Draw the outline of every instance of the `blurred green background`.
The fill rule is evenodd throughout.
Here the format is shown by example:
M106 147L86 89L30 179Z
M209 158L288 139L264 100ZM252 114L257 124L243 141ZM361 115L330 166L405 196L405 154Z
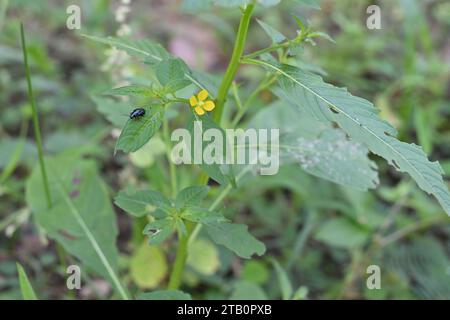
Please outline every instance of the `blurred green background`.
M84 274L82 290L68 291L65 284L65 265L77 262L63 254L35 225L24 195L25 183L37 161L19 37L19 22L24 22L27 37L33 84L39 110L46 154L66 153L95 159L112 196L125 185L147 185L160 190L167 188L159 160L161 153L157 140L150 151L113 157L114 143L123 118L112 117L107 102L98 96L102 91L129 81L143 81L150 76L144 65L124 55L81 37L80 33L99 36L122 35L137 39L148 38L159 42L193 67L221 76L231 52L239 10L190 8L174 0L131 1L128 12L120 1L52 1L0 0L0 299L20 298L15 262L24 264L39 298L63 299L82 298L108 298L111 293L110 285L93 274ZM291 167L283 167L278 175L250 180L238 191L232 193L225 203L225 213L235 221L248 224L252 233L265 243L268 250L263 257L250 260L240 259L202 237L190 252L184 287L195 298L280 298L290 285L301 299L450 299L450 220L435 200L420 191L412 181L373 157L379 165L381 183L377 189L364 193L313 177ZM290 14L301 16L313 29L329 33L337 43L321 40L305 49L300 60L322 74L327 82L346 87L354 94L372 101L398 130L400 140L421 144L432 160L439 160L446 174L450 176L450 2L433 0L374 1L320 0L321 10L284 0L278 6L256 11L255 16L293 37L296 23ZM142 225L116 208L119 231L120 267L124 282L134 291L164 288L174 252L171 247L143 250ZM243 67L238 76L244 94L251 94L261 74L250 67ZM257 24L253 22L249 34L247 53L269 45L268 38ZM366 9L371 3L381 6L382 30L369 30L366 26ZM82 30L74 31L66 29L67 5L78 4L81 9ZM381 269L383 287L379 290L368 290L366 267L377 264ZM269 103L274 98L268 90L260 94L246 119ZM188 183L191 172L185 169L181 180ZM286 276L287 284L279 285L280 272ZM284 271L280 271L273 260L277 261Z

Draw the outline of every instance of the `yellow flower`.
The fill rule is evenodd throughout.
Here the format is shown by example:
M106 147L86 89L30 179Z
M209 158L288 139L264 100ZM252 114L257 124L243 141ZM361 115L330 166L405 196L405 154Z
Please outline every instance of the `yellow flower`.
M206 100L208 97L209 93L205 90L204 89L199 92L197 96L194 95L190 97L189 101L191 106L195 108L195 112L199 115L201 115L205 114L205 110L209 112L210 111L212 111L215 107L215 103L211 100Z

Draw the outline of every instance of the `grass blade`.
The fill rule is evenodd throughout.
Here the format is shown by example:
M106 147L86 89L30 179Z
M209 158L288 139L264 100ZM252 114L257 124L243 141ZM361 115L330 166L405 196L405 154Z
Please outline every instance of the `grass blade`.
M18 263L16 263L19 278L19 282L22 295L24 300L38 300L38 299L34 291L26 273L23 267Z
M23 22L20 26L22 48L27 82L28 90L29 101L32 108L32 115L34 130L35 137L38 150L38 156L44 184L44 188L46 196L47 204L50 209L51 205L51 198L49 189L48 182L43 155L42 141L40 131L37 109L34 98L29 67L26 46L24 31Z

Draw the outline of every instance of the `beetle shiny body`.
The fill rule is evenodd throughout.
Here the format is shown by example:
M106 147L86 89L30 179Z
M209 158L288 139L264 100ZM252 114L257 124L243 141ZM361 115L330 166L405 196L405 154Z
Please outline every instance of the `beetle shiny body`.
M135 109L131 112L129 116L130 118L131 119L138 118L144 115L145 113L145 109L141 108L137 108Z

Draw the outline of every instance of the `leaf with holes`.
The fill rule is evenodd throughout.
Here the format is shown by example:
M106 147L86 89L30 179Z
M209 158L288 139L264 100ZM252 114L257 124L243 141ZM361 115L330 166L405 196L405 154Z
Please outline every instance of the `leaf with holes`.
M292 66L284 65L269 61L253 60L249 62L264 66L270 70L281 74L279 81L280 88L279 92L282 98L306 112L321 122L336 123L354 140L367 146L369 150L385 159L399 171L408 173L416 182L421 189L437 198L443 209L450 215L450 194L442 176L443 171L438 162L430 162L420 146L399 141L396 137L397 132L391 125L378 116L379 110L367 100L353 96L344 88L338 88L324 82L321 77Z

